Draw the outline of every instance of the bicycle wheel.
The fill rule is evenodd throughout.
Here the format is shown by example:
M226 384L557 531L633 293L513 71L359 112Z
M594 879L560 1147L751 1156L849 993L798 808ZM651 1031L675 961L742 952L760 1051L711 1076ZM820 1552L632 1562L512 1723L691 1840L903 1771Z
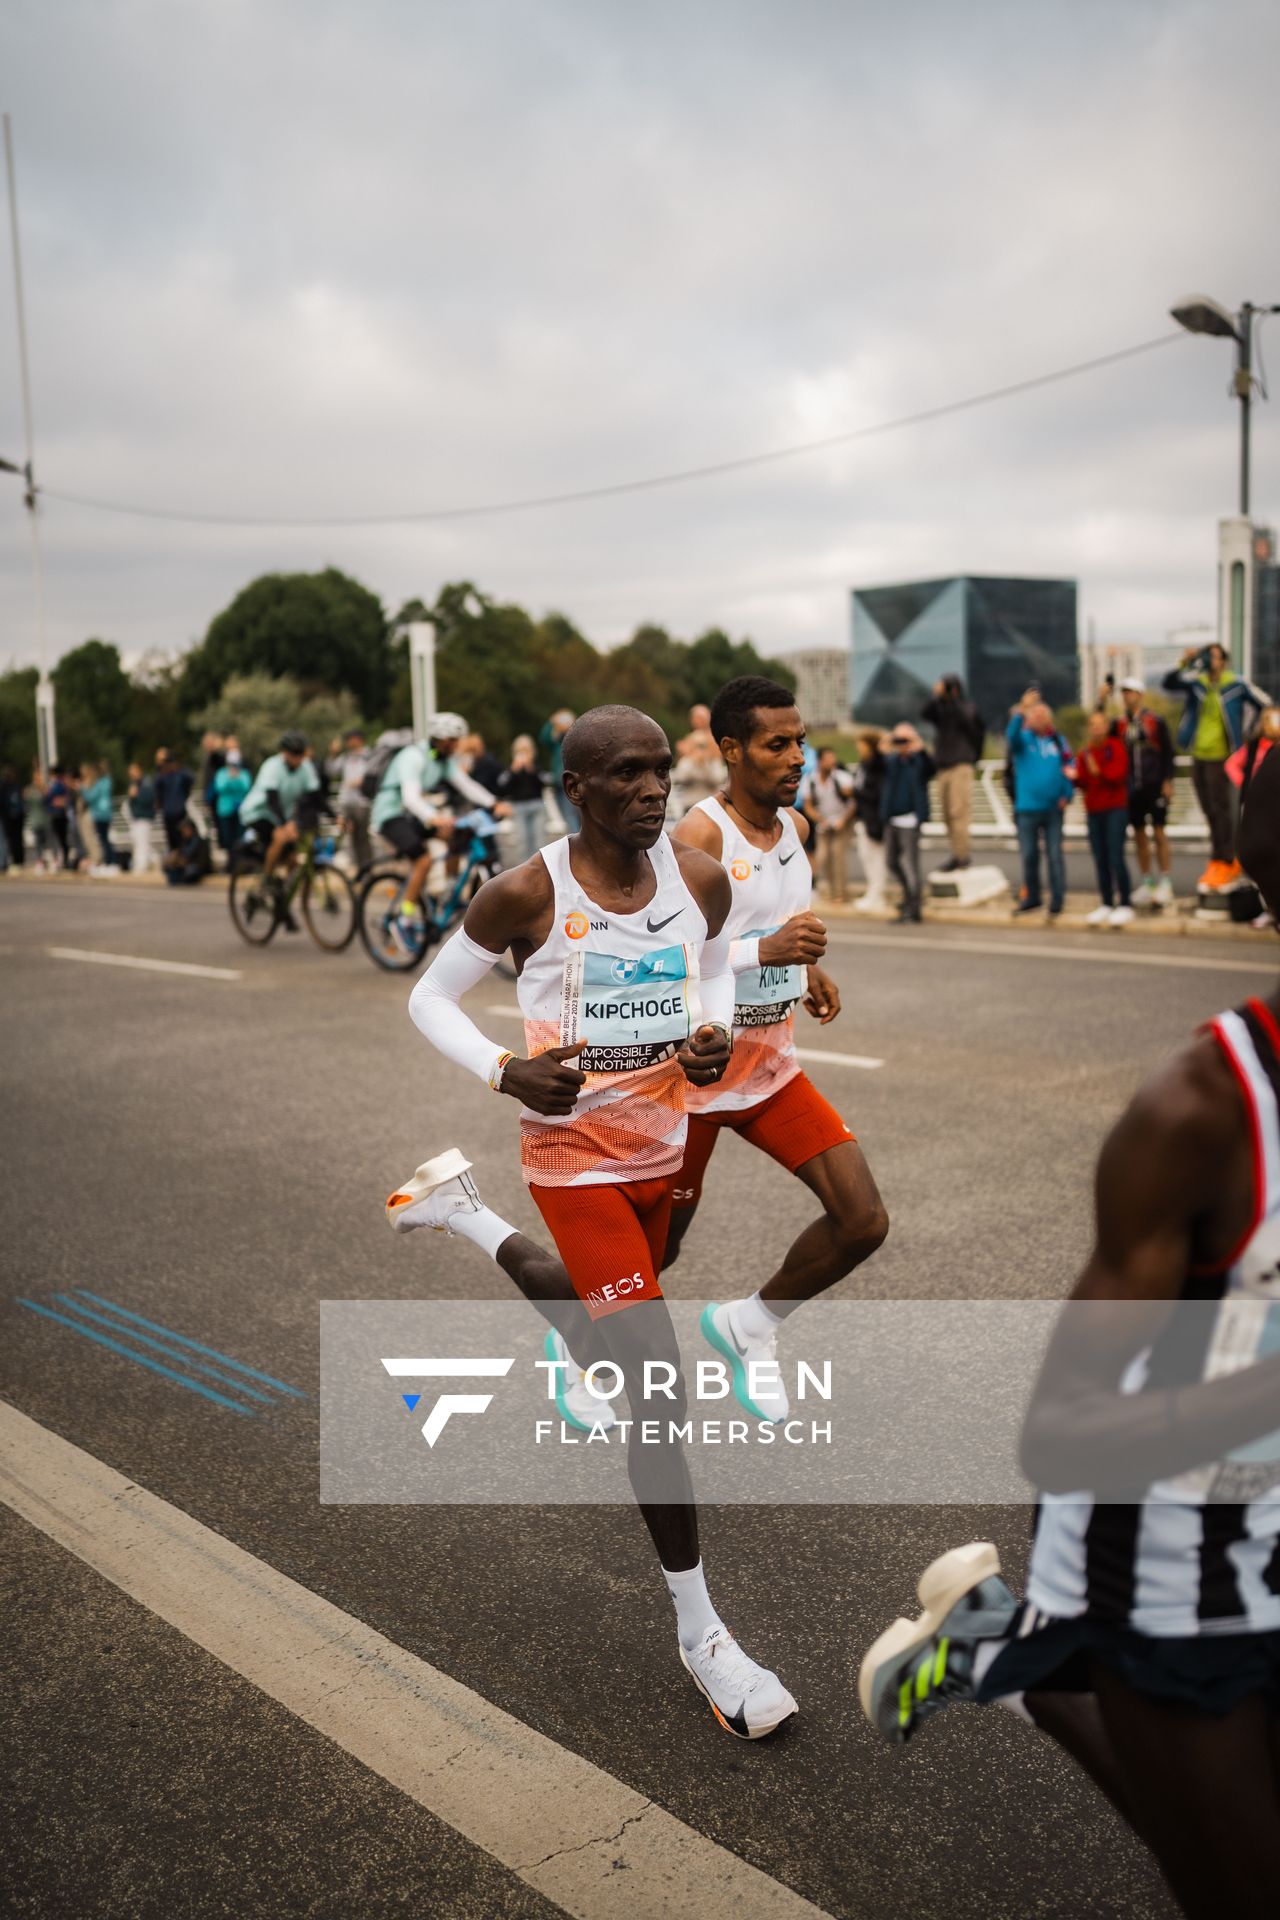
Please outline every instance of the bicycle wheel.
M374 963L390 971L411 971L420 964L433 930L425 918L420 923L421 932L416 934L403 926L400 908L406 877L401 871L374 868L358 893L356 917L362 944Z
M337 953L344 950L354 936L356 921L356 902L350 880L343 871L328 861L314 864L303 883L301 904L303 917L313 940L325 951Z
M231 917L237 931L247 943L264 947L274 935L280 920L278 899L257 865L238 864L233 868L228 885L228 901Z

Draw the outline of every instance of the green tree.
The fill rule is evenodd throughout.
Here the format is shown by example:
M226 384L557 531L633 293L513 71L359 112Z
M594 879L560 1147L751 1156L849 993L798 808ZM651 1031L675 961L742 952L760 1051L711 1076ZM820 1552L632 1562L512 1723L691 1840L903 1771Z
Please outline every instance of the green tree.
M352 694L358 710L373 716L384 713L391 691L395 668L383 604L364 586L335 568L312 574L268 574L250 583L211 623L204 642L186 658L180 691L187 711L210 704L233 676L258 675L295 680L308 695L325 689Z
M37 740L35 714L35 695L38 678L37 668L9 669L0 676L0 764L11 765L26 779L37 753Z
M688 669L692 701L710 704L721 687L729 680L746 675L761 675L775 680L794 691L796 683L794 674L784 661L761 656L750 639L735 643L721 628L711 628L688 647Z
M298 681L284 676L276 678L260 673L229 678L218 697L195 714L191 720L197 735L207 730L222 734L233 732L238 736L247 764L254 767L275 750L280 734L288 728L302 728L322 759L328 752L331 741L349 727L360 723L360 711L349 693L318 692L309 697Z

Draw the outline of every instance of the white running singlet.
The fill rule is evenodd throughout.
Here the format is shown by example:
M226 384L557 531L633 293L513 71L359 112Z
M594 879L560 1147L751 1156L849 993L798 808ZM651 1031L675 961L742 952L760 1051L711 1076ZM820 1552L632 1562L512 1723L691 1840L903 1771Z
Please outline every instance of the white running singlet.
M1096 1503L1088 1494L1042 1496L1026 1594L1031 1606L1054 1619L1090 1617L1160 1638L1261 1632L1280 1629L1280 1435L1242 1447L1219 1462L1152 1484L1133 1505ZM1254 1221L1226 1270L1213 1276L1189 1276L1182 1299L1220 1301L1216 1311L1204 1307L1204 1338L1192 1354L1186 1336L1156 1343L1127 1368L1120 1390L1137 1392L1222 1377L1280 1349L1280 1032L1268 1008L1255 1000L1239 1011L1221 1015L1211 1026L1245 1096L1251 1124L1256 1187Z
M648 855L657 880L654 896L641 911L626 914L604 909L587 896L571 871L568 836L541 849L556 894L552 927L546 942L525 961L516 992L524 1016L527 1057L585 1038L586 1047L568 1063L589 1075L571 1114L562 1118L521 1110L523 1174L527 1184L557 1186L613 1183L666 1178L681 1168L686 1135L685 1076L674 1054L700 1023L699 957L709 931L701 908L681 877L677 856L664 832Z
M736 976L733 1051L724 1078L710 1087L687 1089L688 1110L693 1113L740 1110L757 1105L778 1091L800 1072L794 1041L794 1007L805 991L805 968L798 966L755 967ZM776 844L766 852L747 840L719 799L711 796L696 806L721 829L721 860L732 881L732 903L726 929L733 940L762 937L776 931L788 919L810 907L813 875L790 808L778 813L782 831Z

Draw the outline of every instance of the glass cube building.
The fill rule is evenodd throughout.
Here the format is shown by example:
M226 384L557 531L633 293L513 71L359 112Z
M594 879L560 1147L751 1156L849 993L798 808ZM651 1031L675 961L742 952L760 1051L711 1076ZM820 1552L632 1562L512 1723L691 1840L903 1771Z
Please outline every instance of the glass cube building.
M957 674L993 733L1001 731L1008 711L1031 682L1038 682L1051 707L1078 701L1077 583L1064 580L963 576L946 579L854 590L852 600L851 703L856 721L887 727L906 717L916 722L937 681L946 674Z

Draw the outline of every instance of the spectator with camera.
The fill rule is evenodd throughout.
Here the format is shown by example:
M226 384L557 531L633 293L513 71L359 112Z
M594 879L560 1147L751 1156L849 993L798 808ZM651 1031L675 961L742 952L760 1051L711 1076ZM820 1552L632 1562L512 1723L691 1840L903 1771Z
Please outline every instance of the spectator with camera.
M1135 850L1142 877L1140 903L1153 908L1172 906L1174 897L1170 875L1171 856L1167 830L1169 810L1173 795L1174 753L1168 723L1148 705L1143 681L1131 676L1119 684L1123 708L1122 734L1129 763L1129 822L1133 829ZM1105 711L1107 694L1099 700L1099 709ZM1108 675L1107 690L1114 690L1114 678Z
M885 852L889 870L902 886L903 899L898 918L902 922L921 922L920 830L930 817L929 782L934 772L934 761L914 727L903 720L895 725L887 740L886 764L880 809L885 823Z
M1185 694L1185 705L1177 733L1177 748L1191 753L1194 788L1210 832L1211 858L1197 885L1213 890L1230 885L1240 877L1241 869L1234 856L1234 816L1226 762L1247 738L1250 725L1270 703L1268 695L1228 669L1226 650L1216 641L1205 648L1189 648L1179 666L1166 675L1163 690Z
M986 727L974 703L966 697L962 680L953 673L939 679L921 717L936 729L933 755L936 765L936 784L951 857L936 870L945 874L971 865L971 837L974 770L982 751Z
M1063 817L1074 791L1070 777L1072 754L1037 686L1032 684L1011 711L1005 740L1013 774L1015 819L1023 870L1023 896L1015 911L1019 916L1041 911L1041 848L1043 844L1048 873L1050 919L1061 914L1065 901L1066 875L1063 842Z

